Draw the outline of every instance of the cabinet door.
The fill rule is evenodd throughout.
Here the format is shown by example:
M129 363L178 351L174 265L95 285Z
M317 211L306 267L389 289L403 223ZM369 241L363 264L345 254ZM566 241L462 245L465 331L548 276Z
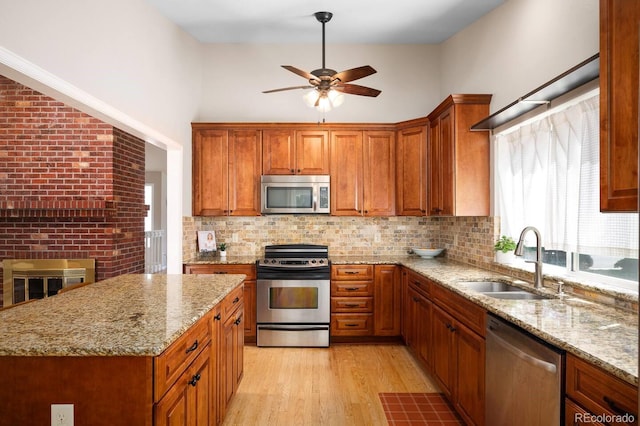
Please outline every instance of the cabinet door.
M433 349L432 346L432 303L422 295L417 292L412 288L409 288L409 296L411 324L409 329L411 345L410 345L419 361L430 371L432 368Z
M432 334L433 356L433 373L443 391L451 401L453 392L455 364L454 331L454 321L452 317L438 307L434 305L432 312Z
M458 322L455 326L457 360L456 375L457 381L455 403L457 410L467 422L469 424L480 425L484 425L485 383L485 340Z
M331 214L338 216L359 216L363 214L363 148L362 131L336 131L331 133Z
M226 215L228 211L228 132L224 130L194 130L193 135L193 151L192 155L193 161L192 167L193 187L193 198L192 207L194 216L213 216Z
M408 216L424 216L426 212L427 182L427 126L418 126L398 131L396 150L396 214Z
M364 163L363 167L364 191L363 198L364 214L368 216L391 216L395 214L395 136L393 131L364 131L363 154Z
M295 131L290 129L270 129L262 131L262 152L263 154L262 173L266 175L288 175L295 174Z
M226 409L234 394L235 384L235 373L234 368L235 356L235 352L237 345L237 336L235 323L236 319L235 316L230 316L224 323L222 327L222 352L220 361L221 365L221 382L220 391L222 395L221 404L221 415L224 419Z
M260 215L260 179L262 164L261 135L260 131L248 130L250 131L233 131L230 136L229 143L229 215L240 216L253 216Z
M638 211L638 124L639 42L640 2L625 0L600 0L600 7L600 185L601 189L600 202L601 211L611 212L618 211Z
M305 130L296 132L296 145L295 156L296 160L295 173L303 175L327 175L330 171L330 153L328 132L319 130Z
M452 106L445 111L431 127L431 138L429 142L429 182L428 209L429 215L454 215L454 167L453 163L454 159L454 107Z
M401 293L401 283L398 278L399 274L398 269L395 265L375 265L374 280L374 335L379 336L396 336L400 335Z

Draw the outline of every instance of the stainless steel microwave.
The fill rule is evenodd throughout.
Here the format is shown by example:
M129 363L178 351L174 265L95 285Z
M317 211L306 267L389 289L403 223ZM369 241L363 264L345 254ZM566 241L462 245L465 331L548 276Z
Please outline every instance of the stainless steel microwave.
M266 214L330 214L330 177L326 175L262 175L261 180L261 213Z

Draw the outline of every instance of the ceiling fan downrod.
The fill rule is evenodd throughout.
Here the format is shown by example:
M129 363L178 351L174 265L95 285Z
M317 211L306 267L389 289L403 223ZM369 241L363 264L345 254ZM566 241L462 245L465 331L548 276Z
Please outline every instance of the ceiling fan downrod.
M322 25L322 69L326 69L325 60L325 24L330 21L333 15L331 12L317 12L314 14L316 18Z

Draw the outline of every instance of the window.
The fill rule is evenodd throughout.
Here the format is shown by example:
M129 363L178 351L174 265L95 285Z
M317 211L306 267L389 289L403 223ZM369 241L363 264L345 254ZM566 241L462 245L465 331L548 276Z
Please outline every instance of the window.
M583 280L638 291L638 215L634 213L599 213L599 97L596 91L534 119L494 135L493 140L495 151L495 185L496 213L501 219L501 234L508 235L517 240L523 228L530 225L540 229L543 245L543 262L562 269L544 268L549 272L569 275L577 281ZM525 258L535 258L535 241L526 241Z

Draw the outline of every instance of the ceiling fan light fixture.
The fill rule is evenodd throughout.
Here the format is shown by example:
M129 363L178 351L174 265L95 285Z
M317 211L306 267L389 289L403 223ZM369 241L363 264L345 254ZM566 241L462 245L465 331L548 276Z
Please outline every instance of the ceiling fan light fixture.
M307 93L302 97L307 106L312 108L315 107L318 111L327 112L343 104L344 100L344 95L336 90L332 90L324 91L316 89Z

